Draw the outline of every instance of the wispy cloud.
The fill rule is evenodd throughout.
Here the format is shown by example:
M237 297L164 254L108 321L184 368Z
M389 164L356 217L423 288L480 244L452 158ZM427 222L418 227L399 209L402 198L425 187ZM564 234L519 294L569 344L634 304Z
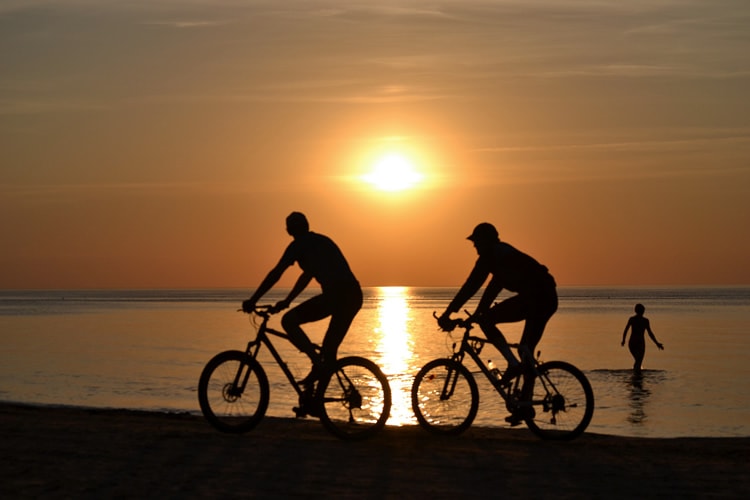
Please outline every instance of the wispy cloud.
M202 20L164 20L162 21L145 21L140 24L147 25L171 27L181 29L214 27L230 24L228 21Z
M159 198L173 196L177 197L199 195L225 195L229 193L238 193L247 192L249 188L232 183L202 182L152 182L136 183L130 182L102 183L93 182L89 183L35 184L0 184L0 196L7 200L20 199L29 202L63 202L67 200L96 199L108 199L114 197L132 198L143 197L155 197Z
M750 130L732 131L725 135L706 137L687 137L676 139L648 140L637 140L613 142L600 142L553 144L525 146L513 146L485 147L473 149L477 152L496 153L506 152L517 153L529 152L592 151L623 152L646 152L692 150L709 146L713 148L724 147L750 146ZM750 164L746 167L750 170Z
M18 99L0 99L0 115L35 115L51 113L100 111L114 108L111 103L105 104L88 100L52 99L33 99L22 98Z

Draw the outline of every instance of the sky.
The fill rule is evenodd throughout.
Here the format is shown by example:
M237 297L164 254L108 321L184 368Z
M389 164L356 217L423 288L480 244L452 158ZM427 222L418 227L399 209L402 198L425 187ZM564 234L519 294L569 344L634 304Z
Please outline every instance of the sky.
M364 286L460 286L477 256L466 236L479 221L495 223L501 238L545 264L561 286L750 285L750 52L750 4L745 0L559 0L331 1L147 0L2 0L0 14L0 289L231 287L254 288L277 261L290 240L283 221L292 210L306 213L313 230L334 238ZM384 158L398 158L389 168L411 173L412 186L398 191L384 191L370 181ZM299 272L292 268L280 284L291 284Z

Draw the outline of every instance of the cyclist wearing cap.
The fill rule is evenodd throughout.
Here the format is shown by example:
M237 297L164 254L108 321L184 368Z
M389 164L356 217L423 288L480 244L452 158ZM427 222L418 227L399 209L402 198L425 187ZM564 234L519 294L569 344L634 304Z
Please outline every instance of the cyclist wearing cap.
M497 323L525 321L522 337L520 343L533 352L541 338L548 321L557 309L558 303L555 281L546 268L531 257L499 239L498 232L492 224L484 222L477 225L468 239L474 244L479 257L467 279L438 321L441 328L451 330L454 325L450 315L458 310L474 296L490 275L492 276L480 300L473 317L489 341L498 348L509 363L504 377L505 381L519 374L521 365L511 351L503 335L497 327ZM494 301L504 288L516 294L493 305Z
M320 374L320 368L328 368L335 362L338 348L343 340L354 318L362 306L363 298L360 285L340 249L329 237L310 231L307 219L301 212L293 212L286 218L286 228L293 241L289 244L278 263L268 274L251 297L243 302L242 310L249 313L253 311L258 300L276 284L286 270L296 262L302 268L302 273L286 298L275 305L276 310L286 309L314 278L320 285L322 293L303 302L286 313L282 318L281 323L291 342L311 359L313 366L310 373L299 383L311 389ZM299 325L324 319L329 315L331 318L321 346L321 356L324 367L318 366L318 357L311 342Z

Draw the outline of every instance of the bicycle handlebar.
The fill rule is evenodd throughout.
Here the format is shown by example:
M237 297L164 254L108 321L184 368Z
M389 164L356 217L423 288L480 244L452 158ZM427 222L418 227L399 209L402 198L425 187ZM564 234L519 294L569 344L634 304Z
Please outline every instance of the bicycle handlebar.
M449 329L445 331L451 331L457 327L465 328L470 329L472 324L476 322L474 318L468 310L464 310L467 316L466 318L454 318L450 319L451 324ZM433 316L437 321L440 318L435 310L433 312Z
M275 313L279 312L274 305L256 305L252 311L246 313L248 314L253 313L265 318L265 317L269 317ZM241 308L236 311L241 312L246 312Z

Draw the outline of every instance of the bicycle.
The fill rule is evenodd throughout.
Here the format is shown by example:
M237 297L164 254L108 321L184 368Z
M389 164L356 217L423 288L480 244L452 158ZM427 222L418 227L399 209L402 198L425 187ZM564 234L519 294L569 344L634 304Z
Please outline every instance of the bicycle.
M590 423L594 410L594 396L592 387L583 372L571 364L563 361L541 362L533 357L525 346L518 344L508 344L521 354L521 359L533 360L524 364L524 370L504 381L499 370L488 367L479 357L487 339L469 334L474 324L469 312L468 319L455 319L455 325L464 329L463 335L458 348L453 344L453 354L447 358L438 358L427 363L416 375L411 390L412 406L420 426L436 434L460 434L470 427L477 413L479 405L479 391L474 377L464 363L467 353L504 401L508 411L520 418L534 434L543 439L552 440L570 440L580 435ZM524 378L532 387L524 387Z
M316 390L306 390L298 383L271 340L272 335L289 341L288 334L268 327L268 321L275 312L274 306L257 306L253 312L260 320L255 338L249 341L245 351L231 350L219 353L207 363L201 374L198 387L199 404L203 414L210 424L220 431L230 433L248 432L257 426L267 411L270 395L268 377L257 358L262 346L266 347L298 395L301 406L293 408L298 417L317 416L327 430L337 437L346 440L356 440L370 437L384 427L390 413L391 403L391 390L387 378L375 363L363 357L351 356L337 359L334 370L326 373L319 379ZM320 353L320 346L315 346L316 352Z

